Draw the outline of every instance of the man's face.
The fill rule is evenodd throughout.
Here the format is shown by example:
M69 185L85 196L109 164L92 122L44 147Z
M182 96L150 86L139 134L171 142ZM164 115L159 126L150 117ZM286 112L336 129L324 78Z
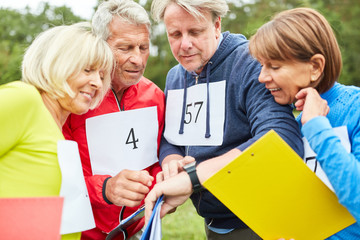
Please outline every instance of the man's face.
M176 59L185 69L199 73L214 54L217 48L218 40L221 33L221 21L219 17L214 23L210 12L202 12L205 18L199 20L190 14L185 10L176 4L171 4L165 9L164 22L166 26L167 34L170 46L173 54Z
M150 36L146 25L135 25L123 20L119 17L114 17L109 26L110 35L107 41L113 52L116 62L116 68L112 78L112 85L115 91L117 92L124 88L126 88L139 82L144 72L149 55L149 46Z

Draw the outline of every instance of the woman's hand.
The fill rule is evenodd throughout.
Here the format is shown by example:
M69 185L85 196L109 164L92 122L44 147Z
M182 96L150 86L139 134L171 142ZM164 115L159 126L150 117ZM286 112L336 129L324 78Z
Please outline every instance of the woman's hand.
M326 100L322 99L317 91L313 88L309 87L301 90L297 93L295 97L298 99L295 104L295 106L298 111L302 111L301 123L304 125L307 122L313 118L319 116L326 116L329 112L330 109L328 105Z

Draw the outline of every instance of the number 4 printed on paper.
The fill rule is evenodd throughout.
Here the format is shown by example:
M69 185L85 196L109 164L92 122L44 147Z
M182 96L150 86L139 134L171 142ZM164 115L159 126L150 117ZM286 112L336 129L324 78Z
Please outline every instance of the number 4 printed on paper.
M139 143L139 139L136 139L135 137L134 128L131 128L127 138L126 144L133 144L133 149L137 149L138 148L136 144L138 141Z

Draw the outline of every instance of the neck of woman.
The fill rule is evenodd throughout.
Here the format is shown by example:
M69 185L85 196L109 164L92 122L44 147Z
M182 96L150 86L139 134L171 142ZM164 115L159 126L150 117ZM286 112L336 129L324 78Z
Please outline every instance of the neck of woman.
M44 104L54 119L60 130L62 130L62 126L63 126L66 120L70 113L61 107L60 103L55 99L51 97L46 93L41 93L42 101L43 99Z

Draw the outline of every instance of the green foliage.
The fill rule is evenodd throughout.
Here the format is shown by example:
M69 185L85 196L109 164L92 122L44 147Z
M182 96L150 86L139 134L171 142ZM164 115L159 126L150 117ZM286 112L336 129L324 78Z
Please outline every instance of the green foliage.
M357 0L327 0L322 3L321 9L324 9L323 13L327 18L335 31L341 49L343 60L343 69L339 81L347 85L353 85L360 86L360 70L359 66L360 60L360 26L357 21L360 19L360 2Z
M228 0L230 9L228 15L222 19L222 30L243 34L248 38L255 33L256 29L269 20L276 13L283 10L298 7L311 7L320 11L325 16L332 26L337 37L342 52L343 60L343 70L339 80L341 82L348 85L355 85L360 86L360 69L358 66L360 62L360 26L357 22L360 17L360 0L251 0ZM47 3L43 3L38 6L36 13L32 12L27 7L23 12L7 9L0 9L0 84L10 81L20 79L21 75L21 63L23 52L37 34L52 26L63 24L69 24L83 20L79 17L74 15L69 7L53 7ZM164 26L161 24L153 23L152 27L151 52L145 73L145 76L155 82L159 87L163 89L165 85L166 75L169 69L178 63L174 58L169 47ZM144 6L144 7L150 14L151 0L134 0ZM102 1L98 0L97 5ZM94 11L97 7L98 6L94 6Z
M156 47L158 50L156 55L151 55L149 58L144 76L150 79L162 89L164 89L165 85L166 76L169 69L177 64L177 62L173 56L170 49L167 39L166 34L160 35L154 40L157 44L156 46L152 46L152 48Z
M356 22L360 17L360 1L356 0L261 0L246 1L242 0L228 0L230 10L227 16L222 19L222 31L229 31L233 33L240 33L249 38L254 34L259 27L271 19L272 16L280 11L297 7L311 7L319 11L325 16L332 26L337 37L342 52L343 60L343 70L339 82L349 85L353 85L360 86L360 69L358 66L360 62L360 25ZM165 84L166 72L178 62L171 60L172 54L167 44L165 31L159 33L157 25L153 24L153 31L152 46L157 46L157 56L149 59L147 71L148 77L163 88ZM150 9L150 1L146 1L145 9Z
M71 9L65 6L59 7L52 7L47 3L43 3L38 6L37 13L32 13L29 8L25 8L24 12L8 9L0 8L0 37L0 84L21 79L21 64L23 55L25 50L37 35L41 32L53 26L75 23L83 20L72 13Z

